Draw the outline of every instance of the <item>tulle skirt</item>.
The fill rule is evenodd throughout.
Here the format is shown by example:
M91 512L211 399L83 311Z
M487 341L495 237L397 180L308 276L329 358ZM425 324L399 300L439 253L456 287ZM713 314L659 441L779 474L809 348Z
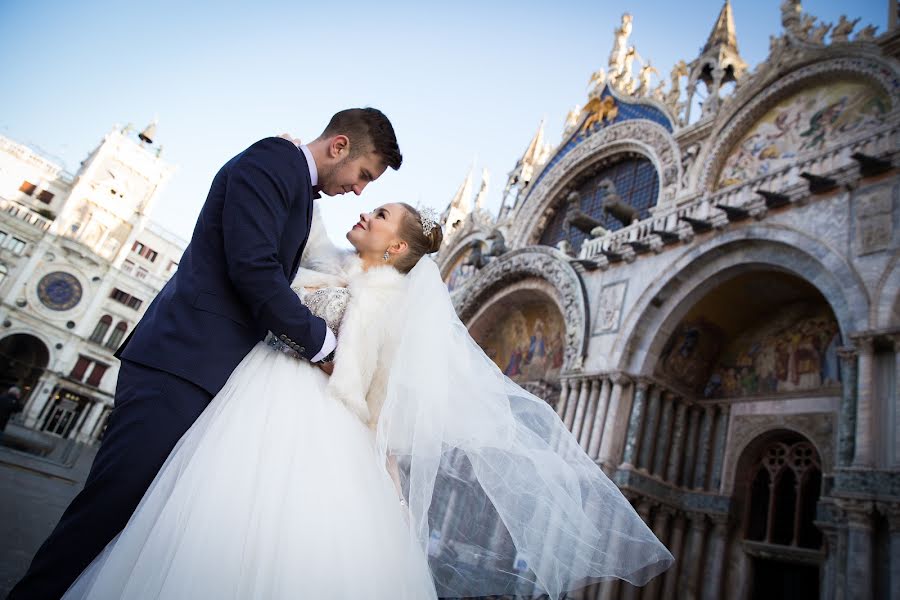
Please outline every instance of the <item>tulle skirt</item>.
M175 447L122 533L91 563L65 595L64 599L293 599L300 598L414 600L437 598L424 551L412 536L394 484L385 469L384 457L376 455L372 432L343 406L325 395L327 376L316 367L259 344L248 354L207 409Z

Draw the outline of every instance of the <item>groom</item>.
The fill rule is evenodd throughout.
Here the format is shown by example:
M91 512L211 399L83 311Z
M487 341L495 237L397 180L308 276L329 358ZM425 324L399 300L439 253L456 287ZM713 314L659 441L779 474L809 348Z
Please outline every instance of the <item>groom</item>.
M178 440L195 421L246 354L271 331L283 342L327 371L337 342L323 320L311 314L290 287L310 232L313 202L320 192L330 196L350 192L358 194L388 168L399 169L402 159L391 123L379 110L369 108L344 110L335 114L321 136L305 147L281 138L262 139L226 163L215 177L177 271L147 309L144 317L116 353L121 362L114 405L102 443L84 486L34 558L28 572L7 597L11 600L57 600L124 525Z

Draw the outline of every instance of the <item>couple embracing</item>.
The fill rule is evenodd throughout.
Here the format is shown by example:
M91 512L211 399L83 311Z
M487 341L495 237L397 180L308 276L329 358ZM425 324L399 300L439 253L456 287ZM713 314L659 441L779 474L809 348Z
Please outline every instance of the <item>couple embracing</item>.
M411 600L502 594L561 596L566 591L615 576L640 585L667 568L673 559L618 490L582 450L549 405L506 378L473 341L455 313L432 254L440 248L443 235L435 214L397 201L363 214L346 235L354 250L338 250L327 237L316 207L318 195L358 194L390 168L399 169L402 158L391 123L379 110L369 108L338 111L320 136L306 146L281 138L262 139L227 162L215 177L180 265L116 355L122 360L113 409L101 447L83 487L8 598L12 599L298 598Z

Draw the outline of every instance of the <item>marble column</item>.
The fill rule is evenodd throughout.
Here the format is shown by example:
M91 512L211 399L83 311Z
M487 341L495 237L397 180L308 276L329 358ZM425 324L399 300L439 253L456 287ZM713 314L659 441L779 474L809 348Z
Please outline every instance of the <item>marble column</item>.
M66 436L67 439L76 439L77 436L82 426L92 409L98 402L94 401L88 406L83 407L74 426L71 428Z
M656 511L653 522L652 530L658 539L668 548L668 540L670 521L674 513L672 509L666 506L659 506ZM659 595L664 576L660 575L648 582L642 596L642 600L657 600Z
M111 407L105 407L101 413L99 418L92 429L90 433L90 441L93 442L97 441L100 437L102 428L105 420L108 416L112 409Z
M95 401L90 409L90 413L83 422L76 435L76 440L84 443L90 441L92 432L97 423L105 405L102 401Z
M54 389L58 382L58 377L51 375L45 375L39 382L33 391L28 406L25 411L24 426L30 428L37 428L52 398Z
M654 386L650 392L645 420L645 424L638 457L637 467L649 471L652 469L654 447L658 438L658 424L660 417L660 399L662 391L659 386Z
M856 341L859 348L856 424L855 451L853 465L861 467L874 467L874 457L873 446L874 442L875 392L875 375L874 342L873 337L857 337Z
M569 391L569 380L560 378L561 389L556 408L556 411L560 418L564 420L567 406L567 402Z
M609 473L615 470L619 464L619 454L628 423L628 417L630 409L630 400L627 396L627 389L631 384L631 379L619 372L611 376L613 386L610 396L609 407L604 429L603 437L598 458L601 464Z
M675 558L675 562L672 566L664 575L664 581L662 598L667 600L670 599L680 598L680 591L682 586L679 585L680 574L685 554L684 549L685 517L682 513L678 513L673 517L671 537L669 541L668 548Z
M693 485L693 489L705 489L707 478L707 472L712 443L712 425L714 420L715 406L708 405L702 409L701 422L697 447L697 452L696 465L694 470Z
M682 470L684 445L686 434L687 405L682 400L674 400L677 404L672 439L671 450L668 455L668 462L665 479L674 485L678 485Z
M838 430L838 462L840 466L848 466L852 464L855 451L857 398L857 352L855 348L847 347L838 348L838 354L840 361L840 368L842 392Z
M711 472L711 481L709 489L717 494L721 486L723 463L726 446L729 411L729 405L719 405L715 421L715 425L714 444L712 454L713 461Z
M590 388L587 408L584 418L584 424L579 434L579 443L583 450L587 451L589 447L589 441L593 431L595 415L596 413L600 390L600 381L593 378L590 382Z
M624 600L639 600L642 588L623 581L622 586L622 593L620 597ZM646 500L642 500L637 507L637 511L642 520L649 525L650 513L652 506L650 502Z
M588 399L590 391L590 380L584 379L579 381L579 391L574 420L571 429L573 436L578 439L584 423L585 413L587 409Z
M656 442L652 469L652 473L660 477L665 477L665 468L667 455L669 450L675 404L674 397L671 393L667 392L662 397L663 406L659 429L659 435Z
M888 597L896 599L900 599L900 503L883 503L879 505L879 511L887 518L889 529L889 592Z
M682 476L676 484L685 487L690 486L695 468L697 438L699 431L699 424L701 413L700 409L694 406L688 408L690 415L688 432L685 440L684 457Z
M854 600L873 600L873 578L872 574L873 554L873 530L872 507L871 502L852 500L854 501L839 501L847 516L848 522L847 536L846 589L850 591Z
M719 600L722 596L721 592L722 588L725 557L727 544L727 515L717 514L709 514L710 519L713 525L706 554L704 582L702 588L702 600Z
M701 513L694 513L689 516L690 523L684 561L685 571L682 581L679 598L686 600L696 600L700 598L701 574L705 567L704 554L704 541L706 530L706 516Z
M593 460L598 458L606 420L608 413L609 400L611 394L612 384L609 378L605 377L602 381L600 394L598 400L588 446L588 454Z
M826 554L822 569L820 597L831 600L843 600L842 595L838 593L839 587L837 579L839 562L838 559L839 533L836 527L830 523L828 524L817 522L816 525L822 532L825 543L825 550Z
M635 466L636 458L638 454L638 446L641 442L642 432L644 425L647 393L649 385L646 380L641 379L636 382L634 395L625 443L625 447L623 457L623 465L631 467Z

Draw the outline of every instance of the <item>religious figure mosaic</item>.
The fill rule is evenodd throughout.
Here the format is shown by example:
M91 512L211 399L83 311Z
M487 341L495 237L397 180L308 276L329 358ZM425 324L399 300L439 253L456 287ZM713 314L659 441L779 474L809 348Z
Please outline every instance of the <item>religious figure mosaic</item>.
M564 327L562 319L555 307L545 303L531 303L517 306L510 311L490 329L479 343L488 355L508 377L518 382L542 380L551 381L557 379L564 360Z
M735 185L789 166L805 155L817 153L848 137L879 126L890 109L890 101L884 93L871 85L856 81L826 83L798 93L780 102L766 113L737 144L726 161L719 178L719 187Z

